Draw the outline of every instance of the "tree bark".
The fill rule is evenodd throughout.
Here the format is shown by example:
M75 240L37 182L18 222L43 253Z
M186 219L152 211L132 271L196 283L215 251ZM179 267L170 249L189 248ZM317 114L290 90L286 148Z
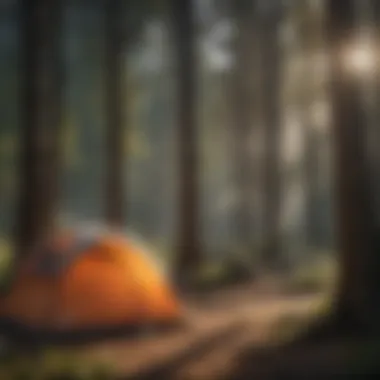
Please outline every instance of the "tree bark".
M331 69L331 97L333 116L332 127L335 158L335 175L337 239L340 254L339 258L340 268L334 313L339 323L346 323L350 322L357 327L371 329L378 325L379 309L379 288L380 269L378 254L379 245L370 182L370 174L366 139L365 112L361 96L361 87L357 77L351 76L342 63L344 59L342 49L351 37L355 38L355 0L328 0L327 5L327 32L330 51Z
M312 108L313 102L316 98L315 92L321 91L318 87L319 78L316 78L315 72L310 66L313 54L317 52L321 45L322 34L321 31L322 24L319 16L313 13L309 3L304 2L300 16L302 20L298 20L298 30L300 47L302 50L304 60L302 78L310 78L307 84L301 82L300 101L304 134L304 159L305 213L305 226L306 244L309 249L316 249L320 241L320 234L321 236L319 217L318 202L320 195L320 179L318 135L312 115Z
M378 67L371 78L369 78L365 91L369 92L368 96L369 128L370 129L368 137L371 160L372 174L372 184L374 192L376 207L377 225L380 226L380 152L379 148L380 140L380 132L379 123L380 113L379 109L380 95L380 71ZM365 26L371 28L371 37L372 41L375 46L380 34L380 2L373 0L367 0L362 3L364 18L363 22Z
M261 53L261 74L262 78L261 87L263 114L264 142L265 146L264 159L264 176L263 181L264 187L263 194L264 198L263 225L263 229L264 249L262 253L262 263L265 268L274 269L279 268L281 259L281 244L280 240L281 236L280 224L281 200L281 178L280 157L281 147L280 143L281 133L281 61L279 35L279 30L282 12L281 6L277 4L274 9L268 9L261 19L261 45L260 49Z
M198 194L197 141L197 132L195 107L196 91L195 54L194 27L195 22L193 1L189 0L178 1L173 0L172 4L175 44L177 53L178 81L178 90L177 94L178 104L178 163L179 193L178 216L178 243L175 270L176 275L184 283L191 282L196 274L201 260L199 236Z
M16 223L15 240L17 255L22 257L31 253L52 231L57 211L58 183L60 168L60 148L62 87L63 81L61 35L61 2L44 0L26 0L21 3L22 16L21 23L22 88L21 152L19 163L19 203Z
M235 43L235 65L232 74L232 85L231 94L232 112L233 116L232 121L232 130L233 156L235 163L235 183L237 198L237 202L235 212L235 225L239 246L247 248L252 245L253 241L252 237L253 233L253 172L251 148L252 127L253 117L252 109L253 105L252 102L253 98L252 93L253 85L252 81L253 47L253 41L254 33L253 26L254 22L253 13L253 4L244 0L237 0L233 5L233 13L235 17L238 28L238 34Z
M306 221L305 225L306 237L306 243L309 249L316 249L319 244L320 237L319 224L318 218L319 218L318 206L319 194L319 182L318 143L317 133L314 129L313 123L311 122L310 118L305 118L303 126L305 130L305 182L306 200L305 204L306 210Z
M125 135L123 119L124 99L122 90L123 86L123 65L125 61L123 54L123 0L117 0L109 1L105 0L105 12L106 22L105 28L106 38L105 61L105 84L106 106L106 178L105 182L106 186L106 220L111 226L122 227L124 223L125 199L125 188L124 184L125 172Z

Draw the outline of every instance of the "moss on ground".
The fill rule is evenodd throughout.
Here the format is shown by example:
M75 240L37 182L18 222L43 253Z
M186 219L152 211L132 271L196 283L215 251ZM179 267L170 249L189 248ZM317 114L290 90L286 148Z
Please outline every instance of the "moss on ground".
M0 378L10 380L61 380L110 380L115 378L115 374L111 367L103 363L97 362L69 350L65 351L47 349L41 352L25 354L18 354L14 353L10 355L4 356L0 359Z

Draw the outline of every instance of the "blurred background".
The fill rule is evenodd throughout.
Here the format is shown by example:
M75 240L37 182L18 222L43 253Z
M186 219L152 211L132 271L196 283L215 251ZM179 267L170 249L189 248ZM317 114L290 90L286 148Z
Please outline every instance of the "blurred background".
M276 283L277 291L287 289L300 293L317 294L322 303L344 287L338 278L338 267L351 278L356 278L353 267L366 273L377 265L360 266L350 251L377 252L377 240L369 244L368 230L378 237L379 201L378 141L379 61L378 47L380 7L377 1L273 0L195 0L191 1L147 0L86 0L34 1L0 0L0 279L6 287L18 257L25 257L56 228L74 227L82 223L111 225L139 238L168 270L173 283L186 290L203 290L233 283Z
M253 263L260 257L265 229L266 212L274 212L278 219L275 233L284 260L293 262L322 253L333 254L330 176L330 149L329 110L326 89L326 61L323 34L323 7L320 1L284 4L277 17L272 46L266 43L268 28L261 20L260 13L272 12L265 1L253 12L253 2L247 2L245 11L235 10L233 2L200 0L194 3L194 25L191 30L192 58L194 65L191 69L192 83L190 108L196 155L197 226L203 259L220 261L240 254ZM122 205L125 216L123 226L140 234L166 259L172 254L178 222L178 171L181 166L178 150L181 145L177 117L179 105L178 82L182 80L176 72L176 32L170 22L171 10L166 3L147 2L126 3L123 15L125 35L120 56L120 86L123 92L120 102L123 112L123 184L125 199ZM101 222L105 220L104 193L107 127L104 6L101 1L63 1L60 39L62 80L62 124L61 139L62 165L59 176L58 217L61 223L86 220ZM18 194L17 167L20 146L22 105L19 100L22 89L20 66L20 2L3 0L1 7L1 68L2 72L1 101L1 238L3 249L9 244ZM275 211L266 210L264 198L278 198ZM266 179L267 171L276 178ZM268 189L273 180L275 190Z

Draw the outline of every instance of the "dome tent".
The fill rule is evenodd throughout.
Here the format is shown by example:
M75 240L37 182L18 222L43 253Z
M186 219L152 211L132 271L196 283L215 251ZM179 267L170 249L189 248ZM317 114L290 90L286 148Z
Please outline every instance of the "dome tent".
M114 232L96 229L76 229L57 234L54 238L21 264L17 270L14 281L9 292L0 298L0 319L3 325L27 333L35 333L39 336L78 336L88 333L125 329L129 327L132 332L139 327L169 325L180 320L181 314L179 303L165 275L160 269L148 256L147 252L135 238L127 238Z

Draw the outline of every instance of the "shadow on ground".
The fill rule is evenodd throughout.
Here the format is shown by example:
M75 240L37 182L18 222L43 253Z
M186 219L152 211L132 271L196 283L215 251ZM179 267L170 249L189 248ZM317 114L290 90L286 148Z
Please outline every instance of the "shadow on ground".
M363 339L343 338L312 343L305 341L302 337L293 342L289 342L280 346L263 348L253 347L240 352L234 370L225 376L223 380L256 379L270 380L268 379L323 379L352 378L352 376L379 375L380 371L379 357L380 353L380 345L378 341Z
M294 339L277 345L263 346L254 345L243 347L240 351L231 353L235 358L233 367L226 366L226 371L218 371L224 375L212 377L211 372L208 379L231 380L255 379L266 380L298 379L302 380L315 379L323 379L352 378L352 376L380 375L380 341L368 338L348 337L338 337L325 340L310 342L307 334L302 334ZM182 369L187 366L189 362L199 360L204 356L208 356L212 350L221 345L228 345L230 341L240 331L244 329L244 325L235 325L211 339L200 341L190 347L186 351L155 367L128 377L123 377L118 380L137 379L135 380L174 379L188 380L200 378L192 374L178 376ZM218 365L222 370L225 364L222 360Z

